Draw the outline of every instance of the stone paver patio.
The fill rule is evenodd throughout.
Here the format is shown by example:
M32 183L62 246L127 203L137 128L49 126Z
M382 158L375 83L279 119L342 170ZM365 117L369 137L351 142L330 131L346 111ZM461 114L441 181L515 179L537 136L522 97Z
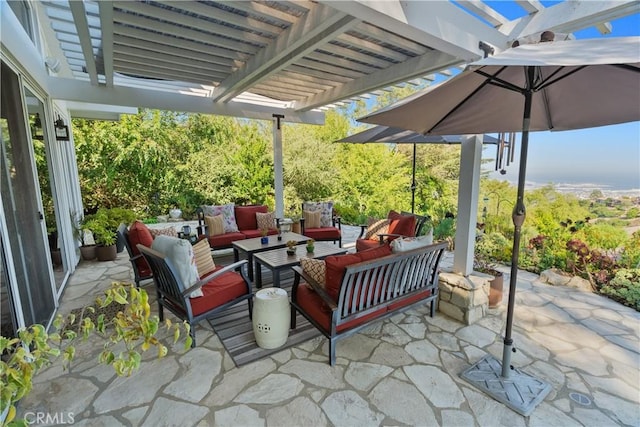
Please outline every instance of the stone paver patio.
M431 319L426 306L416 306L337 343L337 366L329 367L327 339L320 337L237 369L206 321L196 328L198 347L185 353L178 344L163 360L147 354L140 370L128 378L117 378L111 368L96 364L100 345L81 344L71 372L63 372L58 363L37 375L32 393L20 403L19 414L47 413L80 426L375 426L379 425L454 426L587 426L640 425L640 313L608 299L572 288L553 287L540 282L536 274L520 272L514 325L515 353L512 360L513 365L552 384L553 390L528 418L522 416L490 398L460 378L458 374L489 352L501 360L507 294L500 307L478 322L468 327L439 313ZM90 302L114 280L133 280L126 251L114 262L83 262L68 284L60 310L61 314ZM356 227L345 227L345 242L353 242L357 234ZM442 265L451 265L451 254Z

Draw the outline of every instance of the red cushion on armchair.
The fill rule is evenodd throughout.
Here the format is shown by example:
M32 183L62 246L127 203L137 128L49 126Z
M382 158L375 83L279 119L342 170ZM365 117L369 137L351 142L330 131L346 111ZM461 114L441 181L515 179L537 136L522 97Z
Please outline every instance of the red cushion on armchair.
M402 215L398 212L391 210L388 215L388 219L391 220L389 227L389 234L397 234L408 237L414 237L415 235L416 218L412 215ZM389 239L389 240L393 240L393 237Z
M134 256L141 254L137 247L138 243L150 248L153 242L153 237L148 227L143 223L139 221L135 221L130 227L128 233L129 242ZM135 260L138 271L141 276L145 276L150 274L151 270L147 262L143 256Z

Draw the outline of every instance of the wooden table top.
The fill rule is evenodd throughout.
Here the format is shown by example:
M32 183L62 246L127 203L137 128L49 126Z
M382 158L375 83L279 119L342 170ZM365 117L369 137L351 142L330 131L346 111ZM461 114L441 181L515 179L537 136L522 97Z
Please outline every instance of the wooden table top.
M262 264L272 269L298 265L302 257L311 258L324 258L328 256L343 254L347 252L347 250L330 243L318 242L314 242L314 252L307 254L306 246L302 245L296 247L297 250L295 255L289 255L285 248L276 249L255 254L254 258Z
M282 240L278 240L276 235L268 235L269 244L262 244L260 237L256 238L240 240L232 242L232 246L237 249L247 252L267 251L273 249L285 247L287 241L293 240L300 244L306 242L310 238L299 234L291 232L282 233Z

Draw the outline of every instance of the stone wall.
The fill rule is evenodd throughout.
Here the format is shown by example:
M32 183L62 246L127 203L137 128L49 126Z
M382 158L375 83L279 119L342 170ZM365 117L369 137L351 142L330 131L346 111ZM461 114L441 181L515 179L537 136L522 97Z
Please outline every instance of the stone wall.
M466 277L458 274L442 271L439 276L439 293L438 310L444 314L468 325L476 322L487 314L488 310L489 281L493 277L480 273L475 273Z

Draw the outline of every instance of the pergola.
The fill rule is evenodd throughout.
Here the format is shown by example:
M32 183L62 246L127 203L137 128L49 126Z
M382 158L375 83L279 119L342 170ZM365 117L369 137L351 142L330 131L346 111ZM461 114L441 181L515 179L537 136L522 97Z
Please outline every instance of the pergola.
M537 37L547 29L563 34L594 26L604 35L611 31L609 21L640 12L638 1L565 1L546 8L539 0L516 0L521 12L517 18L507 18L481 0L446 1L306 1L138 1L23 1L1 2L1 51L3 61L9 62L45 98L47 110L68 122L73 117L113 119L142 107L270 120L274 122L274 149L276 212L282 215L283 203L281 121L322 124L325 110L361 97L368 97L397 84L420 84L435 80L436 74L451 75L452 70L494 51L506 50L514 40ZM477 171L481 153L481 138L471 138L462 148L462 171ZM475 225L474 186L461 187L460 221ZM75 157L60 155L62 160L54 164L53 173L69 174L68 163ZM77 186L68 192L66 206L78 205ZM467 252L459 271L468 270L470 259ZM477 180L474 174L465 172L460 179ZM472 228L460 238L472 242ZM66 244L73 248L73 239L67 237Z

